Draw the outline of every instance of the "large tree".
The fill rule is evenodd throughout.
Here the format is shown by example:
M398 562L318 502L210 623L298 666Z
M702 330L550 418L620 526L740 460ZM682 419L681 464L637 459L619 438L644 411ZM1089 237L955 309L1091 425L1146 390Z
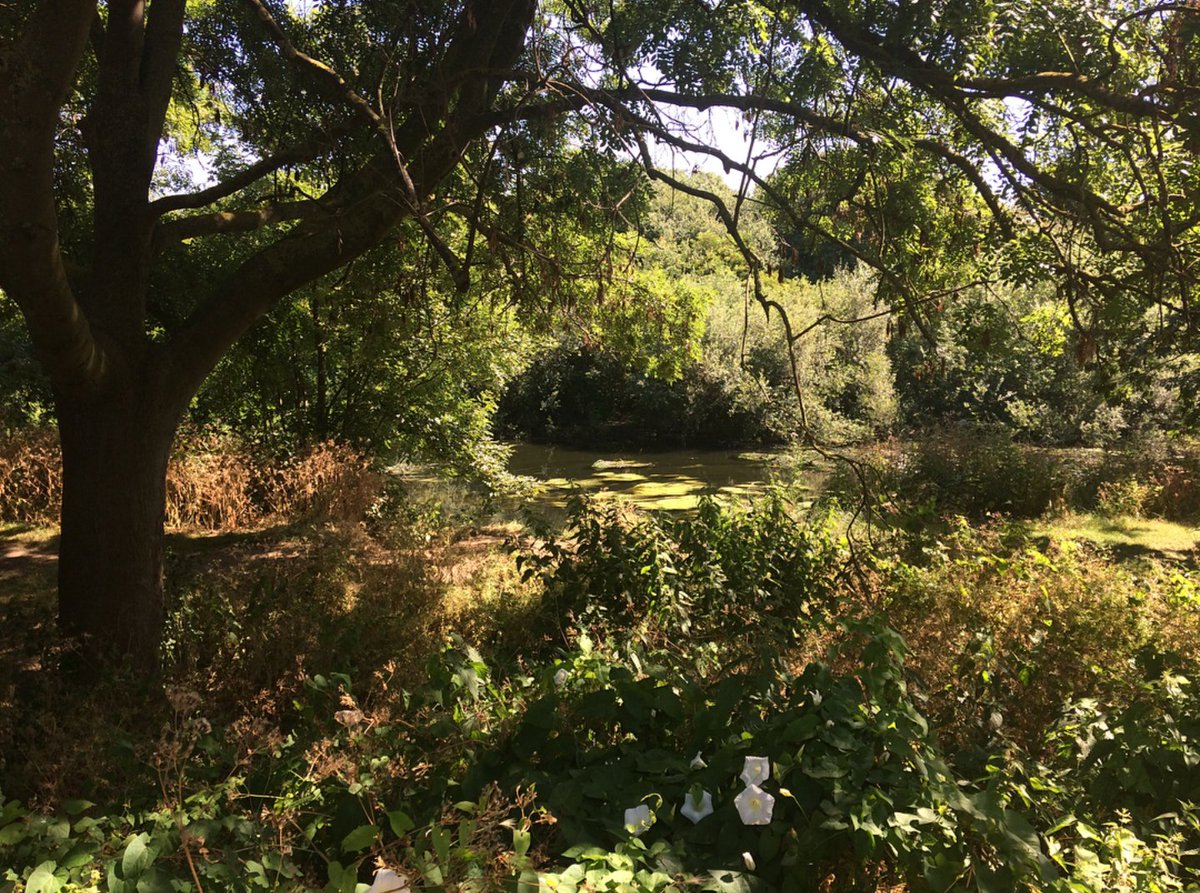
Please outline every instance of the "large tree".
M997 0L857 0L546 2L531 0L324 0L303 14L284 0L34 0L0 5L0 287L21 309L36 353L53 381L64 463L59 624L103 652L154 662L162 616L161 550L165 468L177 423L206 376L240 335L291 294L379 246L405 219L418 228L460 287L468 287L472 253L537 243L537 208L521 208L522 173L544 146L597 146L638 159L652 178L712 201L755 277L757 297L770 308L765 261L738 234L739 208L749 195L774 206L789 246L811 237L878 269L882 300L924 331L930 313L967 278L999 275L987 249L1005 243L1006 275L1055 276L1066 290L1081 336L1093 338L1156 301L1164 311L1163 341L1187 340L1195 329L1191 290L1195 257L1194 76L1189 50L1196 21L1188 3L1138 7L1121 0L1027 4ZM188 114L206 120L217 177L190 190L175 187L188 172L169 162ZM664 159L667 148L711 157L744 178L732 204L676 176ZM755 140L738 158L706 142L696 116L718 106L740 114ZM472 221L464 257L438 233L447 213ZM223 239L200 276L179 277L180 256ZM773 179L756 173L754 155L781 155L786 168ZM531 248L543 281L558 279L555 258ZM304 188L278 188L296 167L305 169ZM577 196L565 193L550 211L565 214Z
M493 126L491 112L507 71L519 62L534 12L533 0L476 4L393 4L340 33L363 44L352 58L393 91L385 114L361 98L343 75L297 48L267 6L252 2L240 10L201 9L215 29L221 14L247 12L258 22L233 19L219 46L185 45L186 0L114 0L98 8L96 0L45 0L28 9L4 7L0 92L0 285L23 312L37 355L52 378L63 456L64 489L59 571L60 624L65 634L90 636L103 650L153 662L162 623L162 535L165 471L176 426L200 384L233 342L283 297L377 246L404 217L427 218L426 199L472 143ZM174 85L199 73L226 79L229 92L286 92L290 103L260 110L272 133L246 149L262 156L201 191L154 197L154 178ZM203 280L177 284L187 298L156 293L155 266L169 241L224 231L256 231L282 217L296 221L281 236L257 242L239 262L211 270ZM179 217L174 212L207 208L284 168L320 157L340 159L342 168L318 198ZM64 257L55 169L78 138L85 149L90 189L91 238L72 233L78 256ZM179 325L166 333L151 323L154 303L173 300L192 308ZM241 123L250 125L255 110L248 103L240 112ZM240 79L231 75L235 57L244 61ZM385 48L402 57L391 65Z

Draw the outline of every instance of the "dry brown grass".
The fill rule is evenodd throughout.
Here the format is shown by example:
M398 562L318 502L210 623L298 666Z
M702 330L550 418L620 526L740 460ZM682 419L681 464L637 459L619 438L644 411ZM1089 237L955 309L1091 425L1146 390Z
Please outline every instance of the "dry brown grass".
M26 429L0 441L0 520L40 525L57 523L62 490L61 467L57 435L49 429Z
M261 471L262 501L266 512L279 518L294 519L326 518L337 521L361 520L379 492L382 477L372 469L371 461L363 454L345 445L332 442L322 442L270 469Z
M182 442L168 467L165 522L169 530L224 532L254 528L268 523L320 519L360 521L378 494L382 479L365 455L344 444L321 442L284 461L269 461L231 443L211 438ZM57 523L62 491L61 463L56 434L48 429L27 429L0 441L0 522L48 525Z
M168 467L166 511L166 527L173 529L193 529L222 532L255 526L263 522L265 514L261 506L254 500L255 471L247 456L239 452L222 451L218 452L195 452L176 455Z
M449 630L465 620L486 636L487 609L458 592L450 596L447 581L479 580L512 565L493 537L475 536L454 542L426 541L424 532L399 526L372 533L359 523L321 521L302 527L279 527L227 536L172 535L164 681L202 696L206 717L231 729L242 757L271 748L313 675L346 671L377 710L394 709L392 702L424 681L427 659L442 648ZM3 545L16 556L0 570L0 608L12 623L0 625L0 788L36 804L51 805L82 790L117 796L140 775L168 710L161 698L143 691L139 680L114 677L79 700L70 679L55 671L63 657L54 629L53 542L41 532L37 541L12 538ZM61 702L74 705L66 711L45 708ZM123 738L134 750L114 745Z

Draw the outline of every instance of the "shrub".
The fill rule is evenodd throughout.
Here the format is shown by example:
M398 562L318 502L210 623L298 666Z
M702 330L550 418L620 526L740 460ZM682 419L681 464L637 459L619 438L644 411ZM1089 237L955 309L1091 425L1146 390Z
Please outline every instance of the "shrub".
M959 781L941 758L927 724L910 699L902 670L903 642L887 627L871 624L855 627L844 662L857 670L841 675L818 663L797 674L745 673L698 684L648 663L644 676L597 658L586 642L562 667L567 675L561 687L530 704L507 749L489 758L505 785L536 783L574 866L552 876L561 880L594 869L616 881L621 862L608 859L606 847L626 856L627 867L644 869L643 889L660 889L682 877L725 889L752 882L776 890L871 890L888 880L907 879L917 889L944 889L957 876L985 875L1002 886L1024 879L1050 879L1055 871L1039 849L1037 833L992 790ZM764 825L750 825L736 801L747 785L739 778L752 754L768 763L761 787L774 800ZM686 799L699 790L711 795L713 815L693 825L680 813ZM650 829L634 837L624 825L624 808L648 804ZM995 852L1004 868L994 869L973 853Z
M1134 478L1108 482L1100 483L1096 496L1096 508L1098 513L1107 517L1119 517L1123 516L1141 518L1157 495L1154 487Z
M1192 447L1131 445L1121 450L1046 449L1015 443L1007 434L967 428L955 428L907 440L892 439L864 449L861 454L877 491L897 521L908 526L926 524L929 515L944 517L962 515L978 522L991 515L1029 519L1064 510L1095 511L1108 516L1154 516L1185 522L1200 517L1200 458ZM833 491L855 493L859 482L843 468L833 480Z
M697 673L704 666L731 666L743 661L780 662L814 630L828 625L836 614L841 593L835 582L842 557L827 519L807 523L796 517L783 493L775 489L749 509L725 508L710 497L703 497L695 514L676 518L639 514L619 506L577 502L563 537L549 540L540 552L520 558L527 577L537 575L557 613L597 631L636 630L639 638L650 642L696 640L705 646L685 661Z
M925 505L944 515L959 514L977 520L996 513L1022 518L1038 517L1066 496L1066 483L1058 465L1047 453L1022 447L1003 434L949 428L935 436L903 442L894 439L866 450L865 459L881 492L887 496L893 509L902 513ZM836 486L846 490L853 484L843 476Z
M1191 607L1185 579L1164 571L1134 573L1074 544L1037 548L1019 531L998 527L976 532L962 525L926 551L922 564L893 563L887 570L887 615L908 642L930 698L928 709L949 750L978 761L1000 740L1013 741L1029 752L1039 753L1043 732L1054 722L1063 703L1090 697L1102 703L1126 703L1136 695L1144 681L1168 667L1178 669L1200 664L1200 613Z
M678 379L666 380L635 369L616 354L597 349L564 345L534 361L528 370L510 383L498 404L497 426L504 436L541 442L552 442L594 448L608 444L661 449L682 446L714 447L782 442L794 432L795 423L786 410L775 405L769 388L745 373L716 364L698 363L689 366Z
M404 873L417 889L598 891L787 890L1037 891L1182 890L1200 880L1193 862L1200 824L1187 802L1197 791L1195 697L1181 678L1196 666L1200 624L1195 581L1183 572L1115 571L1082 551L1036 549L1010 529L962 530L932 547L921 565L883 559L859 570L882 594L887 615L851 620L868 593L851 587L840 543L825 523L805 524L777 493L749 510L705 503L695 517L674 519L582 505L568 530L522 560L526 573L545 587L543 610L515 653L502 646L487 653L440 627L436 590L423 572L424 532L403 527L384 543L357 526L321 528L325 547L312 555L287 542L268 571L240 552L195 575L203 582L176 600L165 666L171 683L156 701L136 702L130 680L98 680L87 712L56 696L13 722L32 761L66 750L91 753L72 766L89 787L33 809L0 796L0 889L57 890L357 891L379 864ZM756 769L757 806L739 801L750 787L740 773ZM54 696L45 671L22 680ZM684 813L707 802L713 812L693 823ZM824 661L808 655L831 642Z
M22 428L0 441L0 520L22 523L46 525L56 523L58 519L62 485L59 448L55 431L43 428Z

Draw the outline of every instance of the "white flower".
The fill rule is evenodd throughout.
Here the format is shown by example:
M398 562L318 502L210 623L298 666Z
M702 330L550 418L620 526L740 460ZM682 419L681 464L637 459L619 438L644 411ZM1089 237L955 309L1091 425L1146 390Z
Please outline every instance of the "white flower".
M685 796L684 802L680 809L680 814L687 818L694 824L713 813L712 795L708 790L699 791L699 797L694 791Z
M560 688L566 683L569 677L569 673L565 667L560 667L554 675L553 680L555 687Z
M746 785L757 785L767 780L770 776L771 771L769 757L746 756L740 777Z
M755 784L751 784L735 798L735 804L744 825L766 825L771 821L774 803L774 797Z
M638 806L626 809L624 813L624 822L625 830L634 836L638 836L651 827L654 821L649 805L643 804Z
M755 860L750 852L747 851L742 853L742 860L747 870L753 872L756 868Z
M820 691L814 689L809 692L813 707L815 708L820 706L823 700L823 696Z
M365 893L408 893L410 890L408 878L390 869L383 869L376 872L374 880Z
M703 760L701 752L698 751L694 758L690 761L690 768L693 770L701 770L707 767L707 763Z

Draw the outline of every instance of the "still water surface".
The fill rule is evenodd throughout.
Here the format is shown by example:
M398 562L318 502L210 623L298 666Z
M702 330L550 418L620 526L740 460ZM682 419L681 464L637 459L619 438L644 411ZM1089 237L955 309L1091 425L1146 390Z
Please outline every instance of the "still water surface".
M712 494L725 498L751 498L773 483L796 484L803 491L817 492L829 470L813 456L784 451L742 452L735 450L698 450L646 453L628 452L624 453L596 452L541 445L520 444L515 447L508 467L512 473L532 477L543 484L543 499L556 507L565 503L571 492L582 491L603 498L621 498L644 508L684 511L695 507L701 495Z

